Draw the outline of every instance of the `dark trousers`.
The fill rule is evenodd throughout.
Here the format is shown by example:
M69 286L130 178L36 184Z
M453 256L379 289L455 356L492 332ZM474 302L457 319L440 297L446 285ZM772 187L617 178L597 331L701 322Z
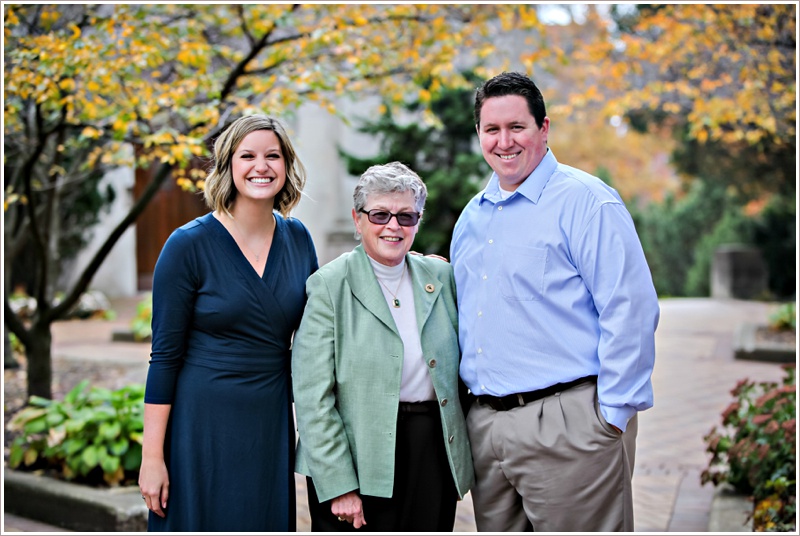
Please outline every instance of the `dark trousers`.
M361 495L362 506L366 523L360 530L366 532L449 532L453 530L458 496L456 491L444 445L442 427L438 410L434 405L431 411L423 413L408 413L401 411L398 416L393 497L386 498ZM316 532L343 532L356 531L350 523L339 521L331 512L331 501L319 502L311 477L307 481L311 531Z

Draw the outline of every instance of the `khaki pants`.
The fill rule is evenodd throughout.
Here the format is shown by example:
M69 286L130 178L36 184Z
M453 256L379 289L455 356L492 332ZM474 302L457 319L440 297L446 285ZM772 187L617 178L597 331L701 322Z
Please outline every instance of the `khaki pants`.
M473 401L467 420L477 483L472 490L477 531L502 532L634 531L631 481L634 463L637 416L630 419L625 433L621 435L606 422L599 410L595 383L587 383L508 411L497 411Z

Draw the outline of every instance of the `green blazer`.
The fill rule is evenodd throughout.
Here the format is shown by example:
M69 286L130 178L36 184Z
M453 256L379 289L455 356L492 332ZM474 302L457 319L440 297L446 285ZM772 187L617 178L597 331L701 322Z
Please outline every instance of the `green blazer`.
M293 393L299 435L295 471L312 477L321 503L357 489L362 495L390 498L393 492L396 430L403 359L403 344L386 301L363 247L359 246L324 266L306 280L308 300L300 326L294 337L292 356ZM406 259L413 284L416 316L420 331L421 345L438 401L442 422L442 440L446 448L455 485L462 498L474 483L474 472L465 421L459 398L459 349L455 284L450 264L437 259L407 254Z

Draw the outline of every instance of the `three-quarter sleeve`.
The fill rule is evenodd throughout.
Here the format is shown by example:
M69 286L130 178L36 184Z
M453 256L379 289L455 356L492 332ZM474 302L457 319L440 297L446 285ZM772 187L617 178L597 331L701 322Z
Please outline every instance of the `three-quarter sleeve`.
M183 229L178 229L170 236L162 250L155 267L153 281L152 338L151 360L146 383L145 402L153 404L172 404L177 377L182 366L185 353L186 343L191 326L196 294L197 268L190 233Z

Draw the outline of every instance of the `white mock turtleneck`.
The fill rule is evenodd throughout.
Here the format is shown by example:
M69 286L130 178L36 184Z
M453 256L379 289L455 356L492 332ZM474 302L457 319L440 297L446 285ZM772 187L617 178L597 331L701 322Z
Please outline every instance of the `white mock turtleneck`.
M378 283L386 299L388 307L392 315L402 340L404 348L404 356L400 394L400 402L413 402L435 400L436 396L424 359L422 351L419 331L416 317L412 281L408 269L405 269L405 261L397 266L385 266L368 256L375 275L383 284ZM395 297L400 300L401 307L397 308L393 307L392 303ZM396 295L392 294L397 289Z

